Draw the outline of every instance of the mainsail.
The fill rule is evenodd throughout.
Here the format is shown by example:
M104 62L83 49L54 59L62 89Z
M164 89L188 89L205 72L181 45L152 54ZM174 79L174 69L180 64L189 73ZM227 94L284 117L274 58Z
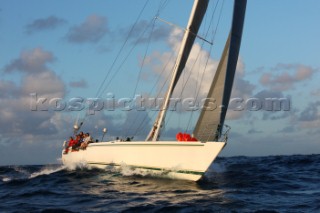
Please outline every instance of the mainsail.
M213 141L218 140L221 135L221 133L230 99L234 78L237 63L238 59L242 35L246 6L247 0L235 0L234 9L231 32L227 41L210 89L194 131L194 136L201 141Z
M165 114L169 104L170 98L176 85L183 70L185 66L193 45L199 29L203 18L206 12L209 0L195 0L194 3L189 21L182 42L181 46L173 71L171 80L162 108L159 113L155 122L146 140L151 140L156 141L158 138L160 133L160 129L163 121L165 117Z

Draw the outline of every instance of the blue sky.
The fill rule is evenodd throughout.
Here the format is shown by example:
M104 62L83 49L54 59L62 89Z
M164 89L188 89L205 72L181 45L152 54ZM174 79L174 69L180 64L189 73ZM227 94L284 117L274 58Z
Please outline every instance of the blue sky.
M60 98L67 101L75 97L94 98L102 81L109 71L126 36L146 1L121 0L113 1L48 1L32 0L28 1L2 0L0 4L0 45L0 165L56 163L59 157L62 143L72 132L72 126L76 119L85 114L63 111L31 111L30 106L32 99L29 93L37 93L39 98ZM248 0L247 11L243 39L233 93L233 97L247 98L289 98L291 105L290 110L277 112L264 110L254 111L229 112L226 123L232 127L228 145L222 153L223 156L242 155L316 154L320 154L320 100L319 71L320 30L316 24L320 17L320 2L316 0L303 1L293 0L276 1ZM152 0L147 5L139 20L138 24L106 81L112 80L104 93L111 92L118 98L132 97L136 87L136 94L148 95L164 65L170 60L170 54L176 51L181 37L181 29L157 21L153 33L152 42L148 45L148 37L140 41L125 62L121 63L131 49L139 35L154 16L160 3L166 1ZM97 138L101 137L100 130L105 126L109 129L108 138L135 131L133 127L144 120L145 124L138 132L137 138L143 138L148 131L154 119L153 113L141 112L126 113L118 109L108 113L97 113L86 120L83 130L92 132ZM209 65L214 68L221 53L231 20L232 1L220 0L217 8L221 8L221 16ZM169 0L160 17L181 27L185 26L191 9L192 1ZM176 133L193 125L198 113L193 113L192 122L188 124L189 116L185 111L168 116L164 137L173 139ZM202 42L198 40L191 55L188 70L198 51L205 56L210 45L201 46ZM212 75L208 75L203 82L197 82L196 75L190 75L194 85L202 84L199 96L203 97ZM194 90L191 82L182 97L187 97ZM163 83L168 69L160 79ZM152 93L159 91L160 86L156 86ZM209 17L206 17L204 25L208 25ZM114 78L109 78L120 67ZM200 31L201 36L205 31L204 26ZM140 63L144 63L144 68L140 70ZM213 21L217 25L217 14Z

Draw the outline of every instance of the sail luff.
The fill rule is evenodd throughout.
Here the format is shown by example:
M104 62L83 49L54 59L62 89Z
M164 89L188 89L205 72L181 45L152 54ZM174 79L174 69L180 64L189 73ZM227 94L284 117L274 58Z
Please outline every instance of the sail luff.
M166 112L170 101L170 98L176 85L183 70L185 66L193 45L197 34L206 11L208 4L209 0L195 0L193 6L186 30L182 41L181 46L174 68L170 84L166 93L165 98L163 105L151 130L146 140L151 140L156 141L159 137L161 126L165 117Z
M231 34L230 45L226 75L225 82L225 88L223 94L223 98L221 112L220 123L220 127L218 130L221 136L222 127L224 123L225 118L229 104L231 94L233 85L236 68L238 60L241 42L244 23L245 15L246 10L247 0L234 0L234 10L232 23Z

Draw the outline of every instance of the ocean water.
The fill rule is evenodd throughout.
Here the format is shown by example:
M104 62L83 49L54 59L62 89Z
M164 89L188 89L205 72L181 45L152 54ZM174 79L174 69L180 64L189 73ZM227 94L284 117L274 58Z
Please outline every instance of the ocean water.
M90 168L84 165L72 169L59 165L27 166L8 166L0 167L0 212L145 212L320 212L320 155L296 155L292 156L240 157L218 158L206 174L206 179L199 182L194 182L160 178L124 167L119 170L112 168L107 168L103 170Z

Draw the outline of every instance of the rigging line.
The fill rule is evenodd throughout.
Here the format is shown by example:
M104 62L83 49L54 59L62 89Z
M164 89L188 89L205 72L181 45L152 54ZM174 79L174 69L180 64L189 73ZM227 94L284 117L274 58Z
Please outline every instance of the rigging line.
M133 93L133 97L136 93L137 89L140 79L141 74L144 64L148 50L150 45L154 30L155 27L156 17L159 16L160 12L167 6L168 2L168 0L163 0L165 1L160 2L158 10L155 17L153 21L151 32L149 37L146 50L144 56L142 64L140 68L137 82L135 86L134 92ZM136 114L135 118L131 124L131 126L127 128L126 135L128 134L129 129L132 129L132 125L133 127L136 122L138 115L139 114ZM161 75L160 73L157 83L160 79L160 77L164 70L162 70ZM155 87L154 85L150 93L152 92ZM168 63L167 63L164 69L165 69ZM157 84L156 82L155 86ZM128 113L130 113L129 111Z
M162 74L163 74L170 62L170 60L167 61L160 74L159 72L159 74L157 78L157 81L156 82L150 91L149 94L152 94L153 91L159 83L161 79ZM166 79L159 91L159 92L156 97L156 100L160 95L162 90L166 84L169 78L171 73L168 73L168 76L164 79ZM138 133L144 121L148 116L148 113L147 115L146 113L145 118L142 122L138 127L135 133L136 134ZM169 59L174 55L174 51L172 51L170 56ZM155 112L154 114L151 116L154 116Z
M140 78L141 74L148 51L150 44L154 31L156 19L156 17L160 15L160 13L166 6L168 2L168 0L163 0L162 3L160 2L158 10L155 17L154 17L153 21L150 35L148 39L146 50L144 55L141 67L139 71L138 80L135 86L135 87L134 91L133 96L135 95Z
M198 52L197 57L191 68L189 76L188 76L186 81L183 86L180 95L180 99L182 96L182 94L190 78L195 65L198 60L202 49L204 45L204 42L202 42L201 47ZM217 5L219 2L219 0L215 7L212 15L210 20L208 29L205 35L206 38L210 30L211 26L213 22L214 16L217 6ZM192 116L193 118L194 111L192 111L190 116L189 119L185 132L187 132L189 128L191 121ZM199 89L196 89L195 92L195 96L196 96L195 100L197 100L198 95L197 94L197 90L200 91L200 86ZM196 83L196 88L199 88L198 87L198 79ZM210 49L212 49L212 45L210 45ZM206 66L207 66L208 60L207 58ZM199 73L198 71L198 75L197 80L199 77ZM168 120L170 120L171 116L171 114L169 118ZM214 40L213 38L212 43Z
M162 73L163 73L169 63L169 60L168 62L160 74L159 74L157 82L155 83L149 94L151 94L153 90L159 82L161 78L160 78ZM160 95L160 93L166 84L166 82L167 82L170 75L170 72L166 79L161 88L160 87L160 91L157 95L155 99L155 101L157 100ZM132 127L134 124L136 123L132 123ZM141 124L140 124L138 128L140 128ZM136 119L138 116L139 115L136 115ZM148 115L145 115L146 118Z
M213 46L210 46L209 52L206 62L205 68L202 74L202 75L200 83L204 82L203 81L204 76L207 70L206 71L207 64L208 66L209 59L212 54L212 52ZM212 33L213 35L212 37L214 42L215 38L217 31L218 25L219 25L222 12L223 4L222 7L221 7L219 16L216 28L215 27L215 31L214 29ZM197 92L196 99L198 98L200 91L201 88L199 87Z
M183 84L180 95L180 99L182 96L182 94L190 78L195 65L199 58L200 54L201 51L204 45L205 44L203 43L208 41L204 39L201 39L202 41L201 47L198 52L197 57L190 70L190 72L185 83ZM215 10L216 12L217 5L216 5L212 15L211 18L208 29L205 35L206 38L210 30L211 26L213 22L214 16ZM212 45L210 45L210 49L212 49L212 46L214 39L211 40L213 41L208 43ZM168 119L167 121L171 120L170 119L172 114L170 114ZM190 119L189 118L189 122L187 126L187 130L188 130L190 121ZM196 98L195 101L197 98L197 89L195 91ZM194 112L193 110L191 114L193 114ZM198 71L198 75L199 77L199 73ZM198 84L198 80L196 83ZM184 72L185 74L187 73L185 72ZM189 116L191 117L193 115ZM197 88L198 86L196 86L196 87ZM219 3L219 0L218 1ZM200 92L200 89L199 90Z
M134 134L134 136L135 136L142 131L142 128L141 128L148 117L148 115L145 115L142 121ZM152 116L150 117L153 117L156 113L158 111L154 111Z
M188 76L187 77L186 82L182 83L182 88L180 93L179 98L181 98L184 90L192 74L192 70L194 69L195 65L197 62L201 53L201 51L204 45L204 41L202 41L201 48L200 47L196 58L191 68ZM168 116L168 120L166 121L169 121L171 119L172 115L172 113ZM186 71L184 71L184 74L186 74ZM183 69L186 70L186 69L187 68Z
M159 74L156 82L150 91L149 94L152 94L153 91L160 82L162 74L164 73L170 63L170 59L173 57L174 53L178 51L179 47L176 47L175 51L171 51L171 54L165 65L162 70ZM165 80L162 85L160 89L159 90L158 94L156 95L155 100L157 100L161 94L161 92L169 79L172 73L168 72L168 74L165 79ZM142 125L142 123L140 123L139 127L136 129L140 129L140 128ZM145 118L149 116L146 113ZM174 65L173 63L173 67L169 70L173 69ZM155 112L154 114L151 116L154 116ZM138 132L137 130L135 134Z
M168 73L168 77L167 75L166 79L162 85L162 86L159 90L159 91L155 99L155 106L157 102L157 100L161 94L161 92L166 84L167 84L168 81L170 76L171 76L171 73ZM148 116L148 114L146 114L143 120L140 124L135 133L135 135L142 130L140 130L142 126L142 125L145 121ZM150 117L154 117L157 112L156 109L153 113L154 114ZM169 59L168 61L165 67L169 64ZM158 79L160 80L161 75L160 74ZM161 71L164 72L165 68ZM152 87L155 88L155 87L156 86ZM156 83L155 85L157 85Z
M160 88L158 93L155 99L155 101L158 99L161 94L161 90L162 91L164 87L167 83L169 79L172 74L172 73L169 72L163 84L162 83L162 87ZM148 116L148 114L146 114L144 120L142 121L137 129L136 133L135 133L136 135L139 131L140 133L140 128L141 128L143 123ZM163 70L162 69L162 73L160 74L159 74L158 78L158 82L160 81L161 74L165 71L170 61L169 59ZM153 115L150 117L154 117L154 115L155 115L157 111L154 111ZM171 57L170 57L171 59L174 53L172 50ZM157 82L153 88L154 89L157 84L158 84ZM177 47L176 50L177 51L179 47ZM172 68L173 70L173 67ZM156 102L155 103L156 105Z
M212 34L213 34L212 38L212 42L214 42L217 31L220 21L223 8L224 4L224 0L220 9L218 20L215 30L213 30ZM209 61L209 59L212 54L212 52L213 46L210 46L209 52L206 62L204 70L202 74L201 81L199 82L203 82L203 79L205 74L207 70L207 66ZM193 117L194 111L192 111L191 114L188 124L187 128L189 128L189 126L191 123L191 117ZM201 88L202 87L199 87L197 92L196 95L196 100L198 99ZM216 11L217 6L219 2L219 0L216 5L215 9ZM213 15L212 18L213 20ZM209 29L208 30L209 32Z
M183 92L192 74L192 70L194 70L194 68L199 59L200 55L201 55L201 51L203 48L205 42L203 39L201 43L201 48L200 48L196 58L191 68L188 76L185 82L184 81L184 77L183 80L182 88L180 94L179 98L180 97L182 97ZM168 122L171 118L172 116L172 112L168 117ZM187 131L189 127L189 122L186 129L186 131ZM211 19L210 26L211 26L212 21ZM212 48L212 45L210 45L210 48ZM184 71L184 74L186 74L186 71ZM197 90L196 88L195 92L195 94ZM192 111L192 115L193 113L195 111ZM198 74L199 76L199 72L198 70ZM197 84L199 83L197 82L196 82ZM197 99L196 97L195 101ZM190 118L189 121L190 123ZM197 89L197 86L196 87Z
M161 92L166 84L167 84L168 81L170 76L171 76L171 73L169 73L166 79L162 85L162 86L159 91L155 99L155 106L157 102L157 100L161 94ZM145 118L139 126L136 132L136 133L140 132L138 130L140 129L144 121L148 116L148 113L147 115L146 113ZM153 116L152 114L152 118L156 113L158 111L154 111ZM167 65L169 62L168 60L168 62ZM164 68L163 71L165 70Z
M203 70L201 79L200 84L203 80L203 78L205 71L206 73L206 70L210 56L210 54L208 54L208 55L205 66ZM191 122L192 119L194 114L194 111L192 111L188 121L187 126L185 131L186 133L189 129ZM196 86L197 89L195 91L195 102L198 98L198 96L200 92L201 86L198 87L198 85ZM198 84L199 72L198 71L197 84ZM213 47L214 46L210 46L210 51Z
M96 97L102 96L101 95L102 93L100 93L101 92L101 90L113 68L121 53L128 41L133 31L133 30L137 24L139 20L140 19L142 14L150 0L147 0L144 5L133 25L130 30L124 42L116 56L116 57L113 62L111 66L108 71L108 72L100 86L97 93L96 92Z
M207 60L204 71L203 72L201 79L202 79L201 82L203 81L204 74L206 70L209 58L210 58L210 52L212 52L212 45L210 45L210 49ZM220 21L222 9L223 8L224 2L223 3L223 4L221 8L218 20L218 25L217 23L216 29L217 29ZM212 24L213 17L214 19L214 14L213 14L211 18L211 21L207 32L206 35L206 37L209 32ZM215 30L213 31L214 37L213 35L212 43L215 39L215 37L217 30ZM196 96L196 98L198 98L200 90L200 86L199 88ZM216 10L219 3L219 0L215 7L214 12L215 13ZM189 122L188 126L191 122L191 118L190 118L188 124ZM189 77L191 75L190 73ZM170 120L170 119L171 118L167 119ZM186 83L184 86L185 87ZM192 114L194 113L193 111Z
M142 33L135 43L134 45L129 52L116 71L108 82L104 89L101 93L100 95L102 95L107 89L109 87L110 83L114 78L119 70L120 70L124 63L127 59L133 50L137 45L142 37L145 33L146 31L152 23L154 21L150 21L150 22L146 28ZM158 9L157 14L160 14L161 10L165 8L167 1L165 1L164 5ZM134 29L132 28L133 29L129 32L132 33L130 32ZM148 3L147 1L146 4ZM144 10L145 6L143 9ZM129 36L128 37L129 39Z
M212 22L213 24L214 17L216 13L216 10L220 1L221 0L218 0L216 4L215 5L213 12L211 16L211 18L208 29L205 35L205 37L207 37L209 32L211 28ZM214 41L214 37L213 37L211 42L213 43ZM221 16L221 12L220 10L220 14ZM217 20L220 20L220 16L219 19Z
M134 89L133 96L132 96L133 98L136 93L137 88L140 80L141 75L145 61L145 59L146 59L150 44L152 36L154 31L155 23L155 19L154 19L151 30L151 33L148 39L146 50L144 54L143 60L142 61L141 66L139 70L138 78Z
M160 11L164 10L165 6L166 8L168 4L168 0L163 0L159 3L159 7L158 11L160 14Z
M211 44L208 56L206 60L206 63L202 73L201 80L199 83L199 76L200 72L198 72L196 85L195 96L195 101L198 99L201 88L201 86L199 86L203 81L204 74L206 73L206 70L211 53L213 47ZM207 37L212 25L218 4L219 4L219 0L218 0L216 4L215 5L213 12L211 16L211 20L210 20L207 32L205 33L205 37ZM191 122L192 119L194 114L194 111L192 111L187 123L187 126L185 131L186 133L189 129ZM215 36L212 36L212 44L214 41ZM218 23L221 15L221 12L220 10L220 15L218 21ZM215 31L214 31L215 33L217 32Z
M101 90L112 70L121 53L128 41L133 31L133 30L137 24L140 19L143 12L148 4L150 0L146 0L146 1L138 16L130 30L124 42L116 56L116 57L113 62L107 73L107 74L100 85L98 90L96 94L96 97L100 97L102 94ZM82 120L82 124L83 124L85 120L89 115L89 113L87 112Z
M218 20L216 27L214 31L213 33L212 31L213 37L214 40L215 38L217 33L218 27L219 26L222 14L222 9L223 11L225 0L224 2L223 0L222 5L220 9Z
M117 72L114 72L112 76L109 80L101 94L102 94L107 90L110 85L110 84L117 74L124 64L124 63L128 58L131 54L132 52L139 43L141 38L142 38L146 31L149 27L152 22L153 21L151 21L146 28L141 34L132 47L126 56L122 61L122 63L121 63L116 71Z
M161 17L157 17L155 18L169 25L173 26L182 30L183 31L187 32L187 29L181 27L175 24L169 22L165 20L160 18ZM193 31L188 31L189 33L202 40L212 45L212 42L211 42L207 40L203 37L197 34L192 32Z
M144 55L139 71L138 78L136 82L136 84L132 95L133 99L136 94L137 88L140 81L141 74L144 66L145 60L146 59L150 44L152 36L154 31L155 23L155 18L152 25L152 26L150 35L148 39L146 50L144 54ZM129 131L129 128L126 128L125 126L126 131L125 135L126 137ZM132 112L130 111L129 111L128 114Z

